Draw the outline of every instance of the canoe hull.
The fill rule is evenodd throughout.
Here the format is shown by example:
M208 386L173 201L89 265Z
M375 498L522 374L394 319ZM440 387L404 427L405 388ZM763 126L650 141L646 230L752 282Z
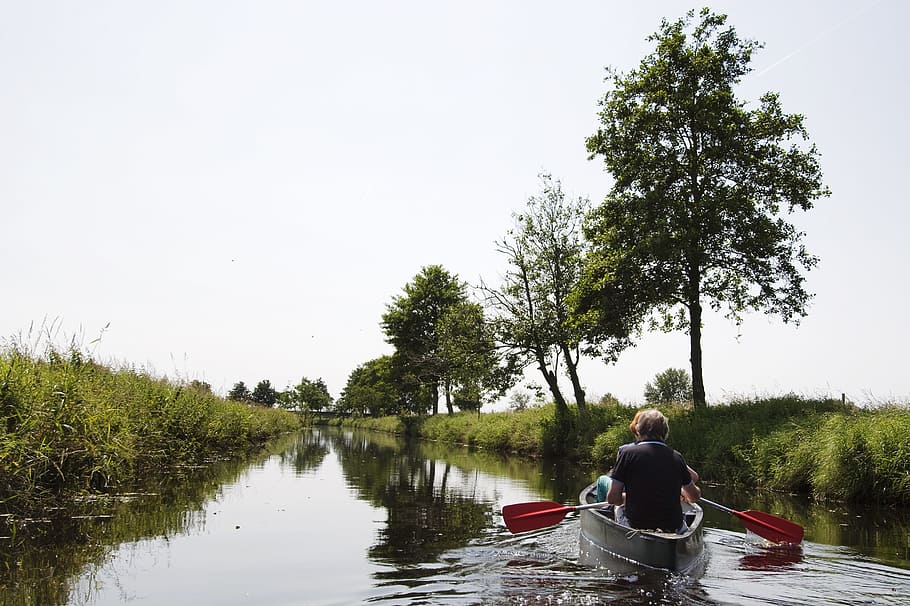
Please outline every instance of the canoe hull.
M680 534L634 530L616 523L613 518L613 507L609 506L601 509L586 509L580 511L581 525L581 542L580 557L586 563L602 564L602 554L629 563L654 568L685 572L690 571L703 560L704 545L702 528L703 512L699 505L683 503L684 513L689 529L686 533ZM595 502L595 485L591 484L580 493L579 502L583 504Z

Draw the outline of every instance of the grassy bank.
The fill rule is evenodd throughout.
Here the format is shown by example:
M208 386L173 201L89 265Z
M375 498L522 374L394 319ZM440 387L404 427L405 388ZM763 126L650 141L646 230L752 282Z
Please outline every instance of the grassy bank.
M27 512L67 492L99 489L127 481L139 474L176 464L198 462L213 457L249 449L278 434L299 427L297 416L287 412L225 401L204 388L183 386L131 369L112 369L98 364L76 349L63 353L52 349L38 357L12 346L0 353L0 505L6 511Z
M664 410L670 420L671 433L669 441L709 481L760 487L772 490L811 494L817 498L862 502L910 504L910 408L894 406L864 409L835 400L811 400L794 397L782 397L712 406L698 413L678 408ZM628 440L628 431L620 428L598 436L592 451L593 458L605 468L611 464L618 446Z
M835 400L816 400L790 396L714 405L697 412L681 407L662 407L671 425L669 444L682 453L704 481L813 495L821 499L910 505L910 407L889 406L866 410ZM613 465L618 447L633 440L627 426L636 409L619 405L593 406L585 419L575 411L562 430L556 426L554 406L507 413L440 415L402 420L395 418L350 420L345 422L387 431L410 433L425 438L532 456L563 452L604 472ZM568 435L569 445L556 443Z

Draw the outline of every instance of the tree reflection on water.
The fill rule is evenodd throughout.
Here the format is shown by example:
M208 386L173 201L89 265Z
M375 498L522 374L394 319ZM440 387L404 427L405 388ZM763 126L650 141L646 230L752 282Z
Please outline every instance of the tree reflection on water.
M0 530L0 604L67 604L80 572L109 558L121 543L152 538L166 538L198 531L204 524L203 505L218 495L223 485L234 481L252 464L260 463L276 452L294 451L289 447L303 434L283 436L267 444L264 450L251 458L212 461L204 465L178 467L142 477L134 485L117 487L117 492L79 496L69 499L65 506L51 508L40 518L3 517L6 526Z
M470 539L480 537L492 523L493 501L475 493L465 494L458 485L450 485L450 478L453 473L453 464L423 457L418 448L407 448L403 440L394 436L347 432L332 435L332 443L349 483L356 487L359 497L388 512L385 527L380 530L378 540L369 550L369 558L399 565L428 561L447 550L465 545Z

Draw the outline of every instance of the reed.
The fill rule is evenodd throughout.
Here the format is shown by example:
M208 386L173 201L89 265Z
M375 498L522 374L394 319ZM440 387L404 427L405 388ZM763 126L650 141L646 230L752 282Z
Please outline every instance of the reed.
M131 368L114 369L97 363L75 346L64 352L50 347L40 357L13 344L0 351L0 502L6 511L25 511L69 491L98 490L127 480L139 473L175 464L198 461L252 447L277 434L299 427L298 417L290 413L227 401L204 389L170 382Z
M737 401L696 411L682 407L663 408L670 422L669 444L681 452L706 481L812 495L817 498L857 502L910 503L910 408L893 405L865 409L834 399L808 399L792 395L779 397ZM602 469L611 468L619 444L630 439L629 431L614 427L597 437L594 447L594 458Z

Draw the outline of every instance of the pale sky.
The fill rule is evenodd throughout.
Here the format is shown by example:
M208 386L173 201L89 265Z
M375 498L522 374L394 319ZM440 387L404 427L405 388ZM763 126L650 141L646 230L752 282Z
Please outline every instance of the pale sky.
M439 264L469 283L498 284L506 259L494 249L530 196L539 192L538 172L550 171L569 195L601 201L612 183L600 160L588 160L583 139L597 130L597 101L605 94L604 67L632 70L653 46L645 40L661 23L704 5L675 2L276 1L0 2L0 207L2 211L0 337L36 342L42 325L62 343L74 339L101 361L132 365L178 380L203 379L223 394L239 379L251 387L264 378L280 389L306 378L323 378L336 398L356 365L391 351L380 328L381 315L394 296L426 265ZM807 288L817 296L800 327L753 313L738 332L724 317L708 316L704 328L704 373L709 403L745 395L846 396L858 402L910 401L908 289L907 99L906 34L910 4L897 0L854 2L708 2L714 11L726 13L741 37L764 41L739 92L745 101L776 90L787 113L802 113L833 195L794 219L821 265L808 274ZM591 397L610 392L626 402L641 402L644 384L667 367L689 368L687 335L649 335L611 367L593 359L582 366L582 379Z

